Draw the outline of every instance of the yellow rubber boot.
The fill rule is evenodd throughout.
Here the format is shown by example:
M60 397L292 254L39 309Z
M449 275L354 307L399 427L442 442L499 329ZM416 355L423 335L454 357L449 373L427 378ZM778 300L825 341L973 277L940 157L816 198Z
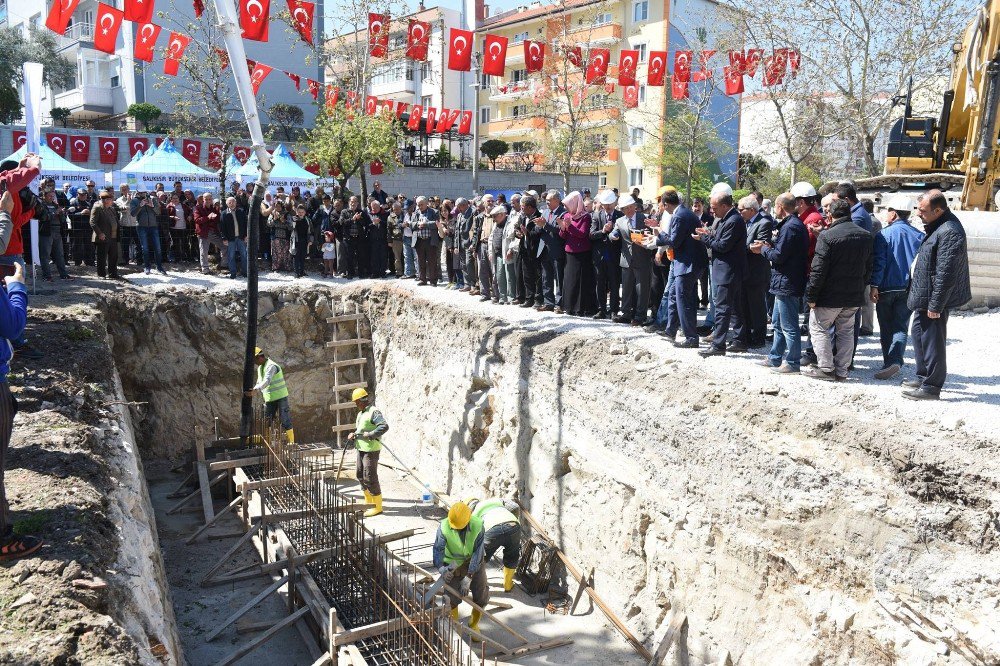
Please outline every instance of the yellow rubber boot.
M294 435L294 430L290 428L286 430L286 432L287 442L290 444L294 444L295 440Z
M459 610L457 606L453 608L452 609L450 613L452 619L457 622L459 618Z
M374 508L370 509L364 513L364 517L372 517L380 514L383 512L382 503L382 495L373 495L372 500L375 505Z
M472 611L469 627L471 629L474 631L479 632L479 622L482 614L480 610L474 608ZM473 634L472 639L475 642L481 642L481 639L477 636Z
M363 489L365 503L368 504L372 504L373 502L373 497L368 491Z
M503 567L504 577L504 582L503 584L505 592L511 592L514 584L513 579L516 570L512 568Z

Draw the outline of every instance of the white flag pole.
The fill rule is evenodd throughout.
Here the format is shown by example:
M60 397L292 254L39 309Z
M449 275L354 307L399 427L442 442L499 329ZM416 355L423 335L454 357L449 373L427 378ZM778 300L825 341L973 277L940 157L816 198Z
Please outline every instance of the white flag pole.
M27 62L22 65L22 90L25 107L26 152L38 154L40 149L41 106L41 95L43 83L43 65L39 63ZM40 265L38 240L39 222L33 218L30 222L32 268L32 294L37 292L36 272L36 266Z

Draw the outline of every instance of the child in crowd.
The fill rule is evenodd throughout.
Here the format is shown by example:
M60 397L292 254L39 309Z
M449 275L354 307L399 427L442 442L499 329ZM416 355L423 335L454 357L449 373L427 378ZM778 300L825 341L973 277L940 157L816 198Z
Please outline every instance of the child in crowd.
M335 273L336 247L334 241L334 235L332 231L324 231L324 242L321 247L324 268L323 273L323 277L332 277Z

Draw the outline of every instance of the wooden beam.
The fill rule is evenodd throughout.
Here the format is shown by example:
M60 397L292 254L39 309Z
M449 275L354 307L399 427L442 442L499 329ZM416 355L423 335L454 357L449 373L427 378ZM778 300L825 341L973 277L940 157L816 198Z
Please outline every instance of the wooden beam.
M243 467L262 464L266 460L266 456L262 455L257 456L228 460L223 460L208 463L208 468L210 472L232 469L238 467Z
M372 340L361 338L354 338L356 339L335 340L326 342L325 345L328 348L336 348L359 344L370 344Z
M345 384L340 384L334 387L334 391L335 395L340 391L348 390L352 390L358 388L367 388L369 384L365 381L358 382Z
M367 358L357 358L355 359L348 359L331 362L330 365L337 368L344 367L358 366L367 364Z
M523 645L509 650L505 653L499 653L495 656L503 656L511 659L521 657L538 652L565 646L573 643L574 641L570 639L563 639L557 638ZM508 663L500 659L497 663Z
M214 517L214 506L212 498L211 489L214 483L210 482L209 477L207 462L202 460L195 463L196 464L198 476L205 521L211 521ZM221 476L225 477L224 472Z
M675 610L670 620L667 624L667 628L655 652L648 662L647 666L660 666L669 651L670 648L682 630L687 621L686 614Z
M210 642L220 635L225 629L238 620L251 610L258 604L288 582L289 578L286 574L263 590L227 618L206 637L206 642Z
M183 499L165 512L169 515L180 512L183 506L196 497L201 493L201 488L198 487ZM226 473L221 473L211 480L210 485L213 486L223 479L227 477Z
M309 607L303 607L280 621L260 636L234 651L219 661L215 666L229 666L244 656L248 654L264 643L286 627L297 621L309 611Z
M242 503L242 496L236 496L224 509L213 516L213 518L207 522L186 540L186 544L192 544L202 534L218 521L222 517L228 514L240 504Z
M415 622L431 619L439 613L435 608L431 610L417 613L407 619L406 617L400 617L355 628L336 634L334 638L334 646L341 646L402 629Z
M342 322L351 321L357 321L362 319L363 315L356 313L354 314L345 314L329 317L326 320L327 323L334 324Z

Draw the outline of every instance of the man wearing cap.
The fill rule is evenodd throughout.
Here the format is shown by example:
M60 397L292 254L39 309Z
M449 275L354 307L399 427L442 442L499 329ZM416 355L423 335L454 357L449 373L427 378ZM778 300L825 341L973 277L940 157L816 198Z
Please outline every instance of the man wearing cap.
M101 278L119 279L117 262L118 246L119 211L110 192L102 191L100 195L100 200L92 206L90 214L89 223L92 230L92 239L96 252L97 273Z
M818 196L816 190L809 182L801 181L794 184L790 191L795 203L795 214L807 229L809 241L807 260L810 267L815 251L816 244L819 234L826 228L826 221L816 205ZM808 319L809 314L807 310L804 330L806 335L803 345L801 364L807 366L816 364L817 358L812 346L811 339L809 334Z
M617 197L612 190L606 189L599 192L597 196L598 209L592 214L591 223L590 238L592 246L592 254L596 280L596 302L598 310L593 319L606 319L618 315L620 304L621 268L619 263L621 258L621 243L609 241L609 236L623 213L617 209Z
M364 492L366 503L374 504L374 508L367 510L364 515L369 518L383 512L381 491L378 475L378 459L382 447L381 438L388 430L388 425L381 412L372 406L368 392L363 388L356 388L352 394L352 400L357 408L356 429L348 435L348 442L353 441L358 454L356 470L358 479Z
M481 608L489 602L489 588L484 566L485 534L483 519L474 515L471 508L463 500L452 505L446 518L442 520L437 531L432 550L433 565L447 581L450 589L447 593L453 620L458 620L461 598L452 590L459 590L465 577L470 577L470 591L474 602ZM482 612L474 608L471 615L469 628L478 633Z
M880 334L883 362L882 368L874 374L876 379L884 380L896 376L903 364L909 322L912 312L906 305L907 292L910 281L910 270L925 235L910 224L909 219L914 203L905 195L898 194L889 197L886 203L885 225L874 237L874 262L870 285L870 299L875 305Z
M416 202L418 211L414 219L414 233L416 237L416 243L415 247L418 260L418 285L429 285L436 286L440 269L439 262L435 265L437 254L435 243L438 215L437 211L430 206L426 196L418 196Z
M286 432L288 443L294 443L294 433L288 400L289 392L280 366L266 356L260 347L256 347L254 360L257 367L257 383L249 390L245 392L246 396L251 397L255 391L260 391L265 405L265 419L269 423L273 420L276 413L279 415L282 426Z
M651 236L650 230L646 227L644 214L640 211L634 198L626 193L618 201L618 205L623 214L615 221L613 229L608 237L611 242L619 242L621 247L620 264L622 271L622 313L612 320L618 323L630 323L634 326L642 325L646 318L649 301L652 273L652 261L655 251L647 249L641 244L632 240L633 233Z

